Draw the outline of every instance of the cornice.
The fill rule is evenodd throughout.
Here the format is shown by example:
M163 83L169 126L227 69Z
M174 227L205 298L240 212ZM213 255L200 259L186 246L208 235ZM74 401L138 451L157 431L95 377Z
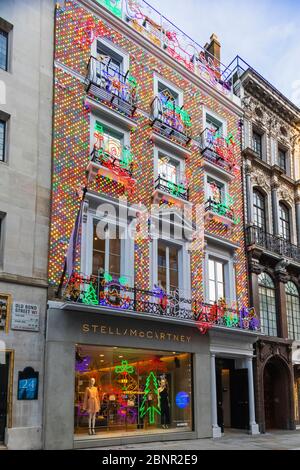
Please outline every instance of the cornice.
M171 68L175 70L189 81L209 95L233 113L239 117L243 117L243 112L242 107L217 91L210 85L202 79L189 71L183 66L165 52L157 47L128 25L122 20L112 15L109 11L102 7L100 11L100 6L94 3L93 0L75 0L89 11L96 16L107 21L113 29L116 29L128 38L135 42L162 61Z

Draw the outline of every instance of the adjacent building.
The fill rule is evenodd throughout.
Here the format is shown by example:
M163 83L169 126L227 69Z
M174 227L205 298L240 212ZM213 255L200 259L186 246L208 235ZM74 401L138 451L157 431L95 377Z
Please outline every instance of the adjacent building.
M235 79L235 92L241 97L244 111L244 134L243 151L247 210L246 237L249 266L249 280L252 303L259 315L263 336L256 345L256 370L255 374L256 390L257 418L262 432L271 429L294 429L295 423L299 425L299 365L300 315L300 207L299 197L300 179L299 167L300 149L300 110L246 63L238 58Z
M0 444L5 443L9 449L39 449L42 444L42 404L43 390L45 321L48 284L47 280L50 202L52 114L52 93L54 2L42 0L34 2L20 1L1 2L0 9L0 194Z
M201 47L143 1L68 0L57 6L55 21L53 165L49 268L50 298L47 319L45 368L44 447L50 449L93 447L115 443L184 439L218 436L231 427L257 434L253 379L253 345L259 337L259 324L248 298L247 262L244 239L244 209L241 144L243 110L240 98L235 95L230 74L220 61L220 43L214 34L209 43Z

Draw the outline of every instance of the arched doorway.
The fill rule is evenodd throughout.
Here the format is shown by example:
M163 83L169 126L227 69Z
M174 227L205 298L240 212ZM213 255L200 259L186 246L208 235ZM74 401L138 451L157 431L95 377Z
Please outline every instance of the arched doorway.
M289 370L283 361L279 358L273 357L266 363L264 370L264 398L265 420L265 426L266 430L279 429L289 429L290 427L291 416L290 405L290 389Z

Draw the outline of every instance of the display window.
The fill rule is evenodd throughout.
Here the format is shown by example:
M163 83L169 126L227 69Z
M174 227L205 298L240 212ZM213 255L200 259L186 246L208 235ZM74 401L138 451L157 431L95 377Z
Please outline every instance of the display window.
M160 433L192 431L192 409L193 405L192 388L192 355L187 353L165 352L123 348L76 345L75 376L75 397L74 418L75 436L79 438L89 436L117 437L126 434Z

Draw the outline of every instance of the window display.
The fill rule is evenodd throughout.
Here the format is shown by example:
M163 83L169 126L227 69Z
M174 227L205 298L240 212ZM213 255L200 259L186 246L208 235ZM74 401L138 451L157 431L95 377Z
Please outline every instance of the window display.
M102 347L77 345L76 351L75 408L75 435L84 438L88 435L92 436L115 437L129 433L134 434L185 431L192 431L192 357L189 353L162 352L112 347Z

